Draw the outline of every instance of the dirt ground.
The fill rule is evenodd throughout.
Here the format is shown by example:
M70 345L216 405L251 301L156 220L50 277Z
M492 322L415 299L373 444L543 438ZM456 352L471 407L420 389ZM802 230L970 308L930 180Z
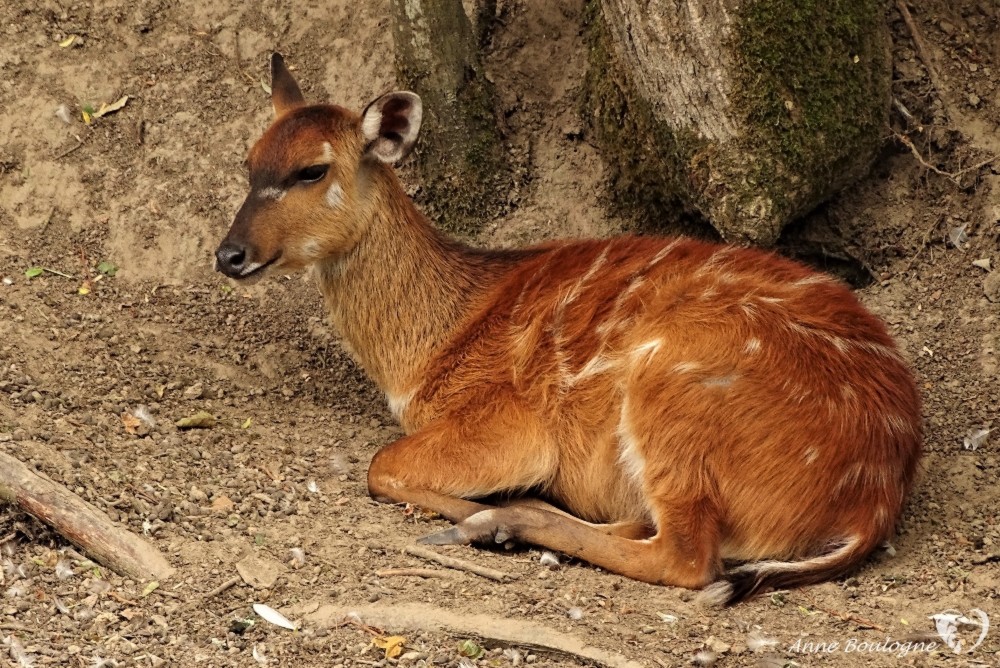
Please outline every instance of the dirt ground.
M1000 151L1000 7L990 0L927 0L911 10L926 51L921 53L894 5L888 13L894 33L895 104L882 158L870 178L839 196L787 234L786 251L804 239L845 238L844 255L874 279L860 291L864 302L887 320L917 372L926 404L925 470L895 543L849 579L761 598L725 611L700 609L689 591L648 586L574 562L545 567L537 549L440 548L440 552L509 573L517 579L502 584L455 570L431 579L377 574L395 567L433 567L401 549L443 523L367 498L365 468L376 449L400 435L378 392L357 370L326 326L316 288L298 274L235 289L211 268L211 255L245 193L244 154L271 117L262 81L268 52L283 50L310 97L357 107L394 85L387 2L260 2L8 0L0 9L0 446L153 541L178 569L154 591L89 563L44 525L8 507L0 508L0 665L127 666L591 665L588 659L481 636L497 635L499 621L475 630L421 630L410 620L365 629L342 612L363 605L429 620L481 623L475 615L530 622L573 637L569 646L617 652L640 665L937 666L1000 665L1000 431L968 449L962 441L982 429L1000 429L1000 288L981 260L1000 266L1000 160L981 164ZM513 213L491 223L480 242L505 245L556 236L610 234L629 225L605 211L601 159L579 119L576 94L585 66L581 0L503 0L488 57L515 153L528 157L527 187L511 195ZM993 616L994 628L974 651L959 655L943 644L929 615L977 609ZM296 633L267 624L251 611L253 602L271 605L302 625ZM406 637L402 657L389 659L371 640L377 632ZM218 419L212 429L181 431L173 423L204 409ZM142 406L155 424L130 435L121 416ZM938 642L934 651L886 651L886 639ZM125 107L84 124L82 114L125 96ZM236 576L237 583L205 599L200 598ZM117 267L114 277L97 270L102 261ZM968 649L979 633L960 629Z

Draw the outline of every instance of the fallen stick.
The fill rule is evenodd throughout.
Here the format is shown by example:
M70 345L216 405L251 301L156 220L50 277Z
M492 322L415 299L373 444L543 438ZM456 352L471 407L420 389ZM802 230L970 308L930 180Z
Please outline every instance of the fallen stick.
M515 620L482 614L459 614L447 609L418 603L395 603L388 607L370 605L355 607L325 605L303 617L306 623L325 628L341 625L345 618L357 620L366 625L394 631L429 632L443 632L464 638L474 638L572 657L607 668L641 668L641 664L621 654L588 645L585 639L558 631L533 622Z
M416 545L411 545L404 548L404 553L413 556L438 563L446 567L471 573L499 582L508 582L514 578L509 574L460 559L443 555L426 548Z
M435 569L421 568L388 568L375 571L375 575L379 577L411 576L425 578L446 578L452 576L450 572Z
M853 623L863 628L867 628L881 632L887 632L884 627L868 619L856 616L851 614L829 609L816 604L812 599L807 596L803 596L809 606L843 621Z
M63 487L33 472L19 460L0 451L0 499L12 504L53 528L68 540L79 547L97 562L136 581L163 580L174 574L174 569L154 546L139 536L120 527L103 512Z

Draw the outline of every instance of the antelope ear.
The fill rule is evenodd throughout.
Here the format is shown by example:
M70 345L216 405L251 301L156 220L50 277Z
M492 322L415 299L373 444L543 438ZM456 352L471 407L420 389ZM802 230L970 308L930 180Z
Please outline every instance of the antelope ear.
M406 91L398 91L385 94L372 102L364 109L362 116L362 132L367 145L364 154L382 163L391 164L397 162L407 156L413 148L420 130L422 118L422 105L420 97L414 93Z
M271 98L276 118L295 108L304 105L304 99L298 85L288 69L281 54L276 52L272 54L270 63L271 75Z

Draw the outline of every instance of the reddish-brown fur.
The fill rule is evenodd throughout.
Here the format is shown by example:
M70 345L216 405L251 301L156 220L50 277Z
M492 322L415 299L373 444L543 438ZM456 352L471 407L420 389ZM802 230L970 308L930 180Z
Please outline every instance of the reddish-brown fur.
M731 603L766 588L817 582L848 571L891 535L913 480L921 451L920 403L913 379L884 326L837 281L770 253L683 239L639 238L555 242L522 251L492 252L469 249L438 234L407 198L388 163L408 151L419 124L419 99L391 94L373 103L363 118L335 106L307 106L278 57L273 69L276 121L250 153L252 191L220 251L220 264L240 249L246 256L222 269L237 277L252 261L292 269L314 264L333 321L358 361L385 392L408 435L377 452L369 471L369 491L380 500L421 504L459 524L427 542L462 542L516 538L564 552L642 581L696 588L711 586L716 598ZM296 183L289 175L315 163L330 165L321 182ZM515 498L502 508L472 501L499 495ZM723 561L749 562L728 570Z

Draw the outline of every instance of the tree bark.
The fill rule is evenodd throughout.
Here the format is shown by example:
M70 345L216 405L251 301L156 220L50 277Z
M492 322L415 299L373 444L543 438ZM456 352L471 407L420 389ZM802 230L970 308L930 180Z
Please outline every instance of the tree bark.
M642 211L648 220L660 220L675 213L679 204L704 216L727 240L772 245L785 225L848 184L866 174L880 146L888 118L891 67L888 33L881 0L590 0L591 65L585 88L586 111L612 169L612 187L620 200Z
M495 119L493 89L486 79L479 59L477 38L460 0L391 0L397 67L401 80L422 98L424 111L421 139L417 149L417 159L427 197L422 198L432 214L453 232L475 232L487 218L502 211L510 178L510 172Z

